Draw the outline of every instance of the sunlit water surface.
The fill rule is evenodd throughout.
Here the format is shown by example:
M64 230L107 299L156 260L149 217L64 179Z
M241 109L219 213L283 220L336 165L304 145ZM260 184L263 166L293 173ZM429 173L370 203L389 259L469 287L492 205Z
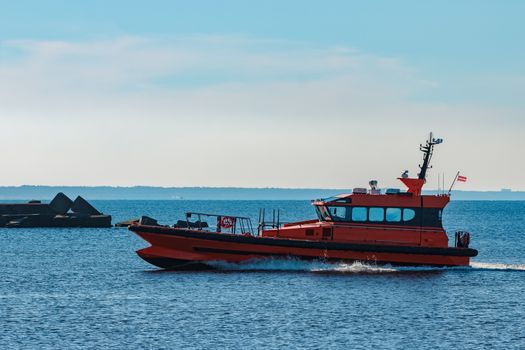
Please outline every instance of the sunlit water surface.
M125 229L0 229L0 348L47 349L101 348L202 349L216 348L307 349L400 349L525 348L525 202L451 202L444 215L446 230L464 229L472 233L472 246L481 252L469 268L399 268L361 264L332 264L291 260L255 261L241 266L217 263L220 270L213 272L170 272L159 270L138 258L133 251L148 245ZM99 209L114 216L114 222L144 214L157 218L163 223L173 223L185 210L236 214L256 218L259 208L281 208L283 222L314 217L308 201L100 201L94 203Z

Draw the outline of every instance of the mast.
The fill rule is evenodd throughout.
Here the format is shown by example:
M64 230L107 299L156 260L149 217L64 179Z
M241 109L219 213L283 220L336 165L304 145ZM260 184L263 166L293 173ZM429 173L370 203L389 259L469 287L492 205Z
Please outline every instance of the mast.
M424 153L423 160L423 164L419 166L421 170L417 177L421 180L425 180L427 171L430 167L430 161L432 157L433 151L434 146L443 142L443 140L439 138L437 139L433 138L433 134L434 133L430 132L429 138L424 146L420 144L420 150Z
M430 161L432 157L433 151L434 146L443 142L443 140L439 138L438 139L434 138L431 131L429 138L424 146L420 144L420 149L424 154L423 161L422 165L419 166L421 170L417 178L409 178L407 172L407 171L398 179L402 182L408 187L407 192L415 195L420 197L422 188L426 181L426 174L428 169L431 168Z

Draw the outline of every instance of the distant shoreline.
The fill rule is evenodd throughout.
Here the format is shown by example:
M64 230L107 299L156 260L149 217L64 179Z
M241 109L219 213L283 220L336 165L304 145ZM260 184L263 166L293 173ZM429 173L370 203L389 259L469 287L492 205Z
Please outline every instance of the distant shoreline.
M309 200L328 197L342 193L351 193L351 189L299 189L277 188L245 188L223 187L150 187L146 186L124 187L98 186L36 186L26 185L22 186L0 186L0 200L50 200L60 191L71 197L79 195L91 200ZM453 191L452 200L525 200L525 191L505 191ZM427 194L436 194L435 189L423 192Z

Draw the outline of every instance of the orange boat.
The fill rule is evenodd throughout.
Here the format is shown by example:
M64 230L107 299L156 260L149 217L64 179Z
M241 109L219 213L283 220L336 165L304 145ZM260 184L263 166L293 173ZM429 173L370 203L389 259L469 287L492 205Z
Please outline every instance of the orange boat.
M256 259L287 258L336 262L353 262L357 261L378 264L417 266L468 266L470 258L477 255L477 250L469 248L470 234L464 231L456 232L454 246L448 247L448 237L442 225L442 211L450 200L450 192L436 195L422 195L422 188L425 182L434 146L443 141L431 137L421 149L425 155L417 178L410 178L407 171L399 179L408 190L388 189L383 193L377 186L377 181L370 181L371 189L355 188L351 194L342 194L331 198L312 201L319 218L311 220L281 224L278 211L274 211L272 222L264 222L264 211L260 212L258 229L254 232L249 218L235 216L198 213L186 213L186 218L172 226L148 225L138 222L128 228L152 245L136 253L149 263L165 269L212 269L216 262L241 263ZM205 219L213 218L214 225L210 227Z

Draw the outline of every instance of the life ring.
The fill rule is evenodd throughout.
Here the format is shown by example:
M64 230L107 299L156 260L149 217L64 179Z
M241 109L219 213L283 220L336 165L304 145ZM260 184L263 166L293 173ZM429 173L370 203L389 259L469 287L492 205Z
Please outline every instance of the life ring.
M234 223L234 218L232 217L227 216L223 216L222 218L221 216L220 224L222 228L228 229L232 227Z

